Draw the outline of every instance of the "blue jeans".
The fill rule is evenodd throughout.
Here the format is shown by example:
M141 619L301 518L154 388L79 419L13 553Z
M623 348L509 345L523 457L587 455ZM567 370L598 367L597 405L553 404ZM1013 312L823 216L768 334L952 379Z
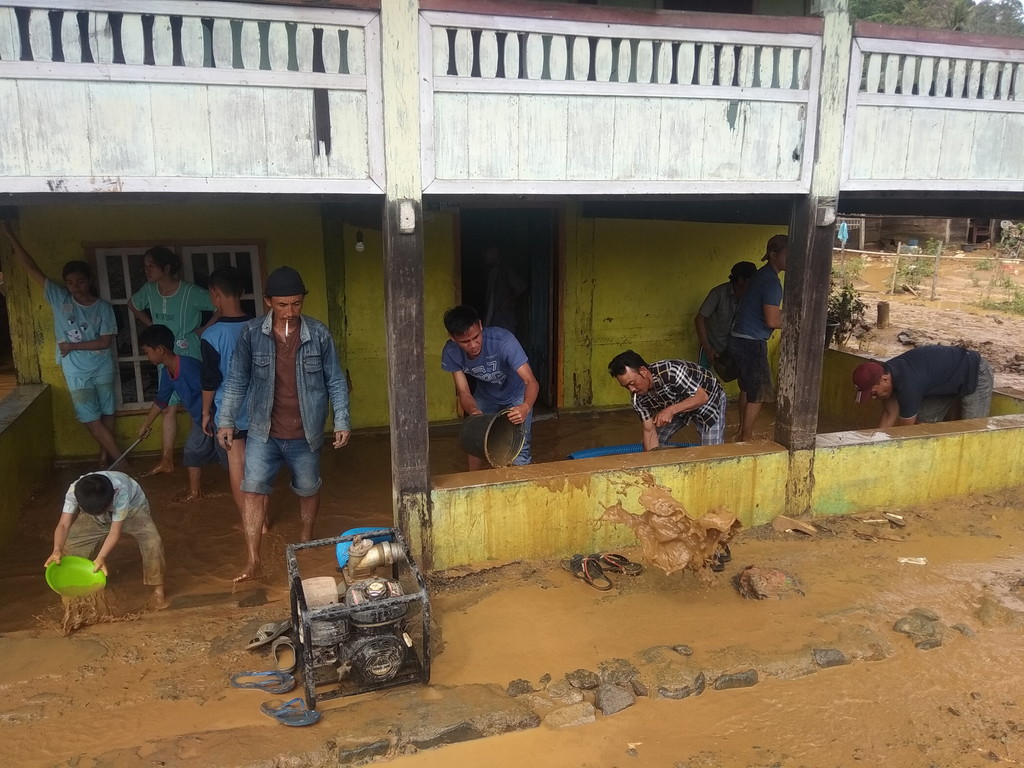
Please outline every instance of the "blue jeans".
M291 490L300 497L311 497L319 492L322 481L320 475L320 459L319 450L313 452L305 439L284 440L271 437L265 442L250 439L246 441L246 450L244 476L241 487L244 492L270 495L273 489L272 484L282 464L286 464L291 475Z
M529 465L532 461L531 440L533 411L532 408L523 424L525 436L524 444L522 450L512 462L513 466ZM474 398L477 405L484 414L494 414L506 408L521 404L521 402L511 403L500 403L479 393Z

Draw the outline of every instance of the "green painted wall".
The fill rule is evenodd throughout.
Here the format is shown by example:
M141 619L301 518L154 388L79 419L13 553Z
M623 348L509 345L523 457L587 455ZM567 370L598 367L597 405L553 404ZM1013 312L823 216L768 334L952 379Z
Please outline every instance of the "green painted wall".
M563 404L568 407L620 405L628 401L624 392L607 373L607 364L617 353L631 348L649 361L670 357L697 360L699 345L693 323L695 313L711 288L726 280L732 264L742 259L760 264L767 238L786 229L774 226L611 219L582 219L571 210L568 219L564 286L564 349ZM777 332L769 345L774 357L779 336ZM733 383L726 388L730 396L738 391Z

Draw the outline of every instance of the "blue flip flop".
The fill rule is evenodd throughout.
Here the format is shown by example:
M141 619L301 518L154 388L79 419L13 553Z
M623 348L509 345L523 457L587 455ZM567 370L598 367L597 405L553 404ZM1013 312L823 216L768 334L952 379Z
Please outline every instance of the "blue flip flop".
M296 680L292 674L276 670L270 671L252 671L236 673L231 678L232 687L247 689L256 689L271 693L278 694L286 693L294 689L296 685Z
M321 716L320 712L308 709L302 698L295 698L285 702L268 701L261 704L261 712L275 719L282 724L295 727L312 725L320 720Z

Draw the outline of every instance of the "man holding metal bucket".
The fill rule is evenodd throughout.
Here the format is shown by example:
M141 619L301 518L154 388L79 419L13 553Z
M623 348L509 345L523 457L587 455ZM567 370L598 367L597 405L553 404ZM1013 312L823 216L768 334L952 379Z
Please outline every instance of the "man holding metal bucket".
M495 414L507 409L507 419L514 425L523 425L525 440L522 449L512 462L513 466L531 463L531 438L532 410L539 393L539 386L522 346L511 332L499 327L484 327L477 312L472 307L461 305L448 310L443 317L450 339L442 349L442 369L452 373L459 402L466 415ZM484 467L484 458L469 454L468 459L469 470L475 470ZM476 380L475 392L470 390L469 376Z

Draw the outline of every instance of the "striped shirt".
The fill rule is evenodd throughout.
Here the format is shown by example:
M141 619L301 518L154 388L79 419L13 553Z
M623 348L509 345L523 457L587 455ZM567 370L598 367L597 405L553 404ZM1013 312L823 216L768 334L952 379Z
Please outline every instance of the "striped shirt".
M709 399L704 405L692 411L677 415L688 421L692 419L706 429L712 427L719 419L719 404L725 396L721 386L713 374L695 363L676 359L667 359L649 364L653 382L650 390L644 393L632 393L632 404L642 421L652 420L656 414L665 408L678 403L696 394L698 388L702 388L707 392Z

